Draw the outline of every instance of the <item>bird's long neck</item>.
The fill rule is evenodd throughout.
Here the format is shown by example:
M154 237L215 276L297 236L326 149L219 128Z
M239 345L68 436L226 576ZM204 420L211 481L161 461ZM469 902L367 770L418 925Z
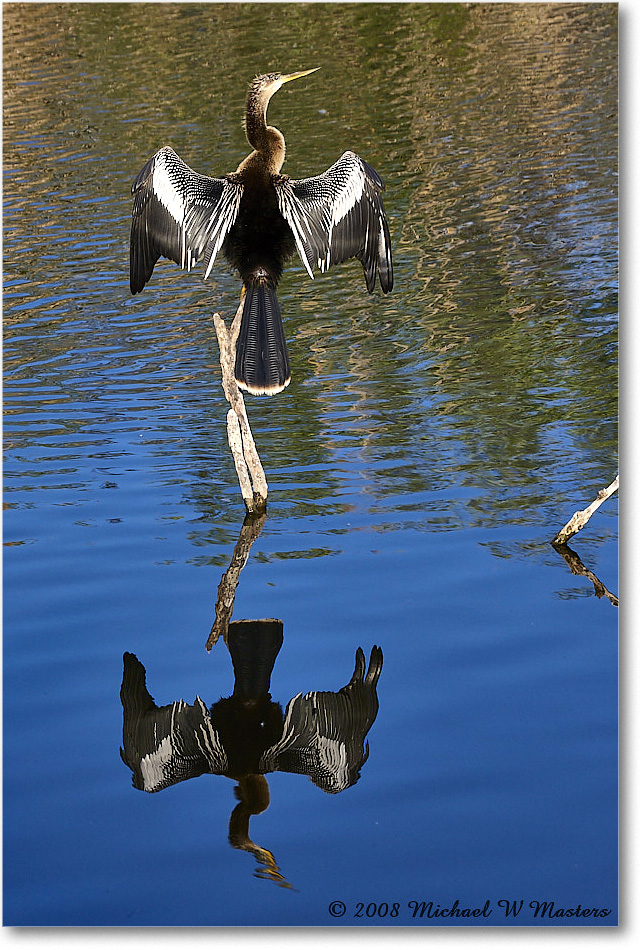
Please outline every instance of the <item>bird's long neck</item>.
M274 127L267 125L266 116L269 96L258 94L252 91L248 97L246 106L245 127L246 134L249 144L255 149L256 157L254 155L249 157L265 164L267 171L273 175L279 174L285 159L285 141L281 132Z

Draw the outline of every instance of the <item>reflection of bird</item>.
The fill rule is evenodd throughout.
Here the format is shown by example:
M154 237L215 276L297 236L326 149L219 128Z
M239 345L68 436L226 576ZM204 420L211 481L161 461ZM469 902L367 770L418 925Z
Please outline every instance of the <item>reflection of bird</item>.
M285 711L269 697L269 679L281 642L280 621L241 621L230 624L229 644L235 667L235 686L233 695L212 705L209 710L199 696L191 706L182 700L158 708L146 687L144 667L133 654L125 653L121 697L123 705L123 760L132 771L135 788L154 793L177 783L207 773L225 775L236 780L249 775L263 775L277 771L308 775L317 786L330 793L340 792L355 784L368 757L366 736L377 716L378 704L376 689L383 661L381 648L373 646L367 670L362 648L357 648L354 672L349 683L337 692L312 692L292 698ZM269 624L258 639L255 633L258 623Z
M390 239L381 196L384 186L378 174L356 154L348 150L326 172L316 177L295 181L280 174L285 157L285 140L279 129L267 125L266 114L270 98L284 83L316 71L310 70L284 75L276 73L257 77L251 85L246 104L245 129L252 151L233 173L214 179L193 172L168 145L160 149L144 166L131 188L134 196L130 248L130 285L133 295L143 290L160 256L169 258L188 270L204 258L207 279L220 249L243 281L243 311L237 346L235 373L239 386L253 394L279 393L290 381L289 362L276 288L285 264L297 250L311 278L316 265L321 271L354 257L362 263L368 292L373 293L377 274L384 294L393 288L393 274Z
M267 810L271 798L265 774L278 771L308 775L317 786L330 793L343 791L358 781L361 768L368 757L368 743L364 740L378 713L377 684L383 666L382 649L373 646L367 671L362 648L357 648L354 672L349 683L337 692L313 692L292 698L284 712L269 694L271 673L283 641L282 621L276 620L230 622L227 643L234 664L234 694L213 704L209 710L198 696L192 706L181 700L158 708L147 689L145 668L133 654L125 653L121 698L123 709L123 746L120 757L131 770L134 787L152 793L206 773L224 775L236 781L235 794L238 802L230 817L228 838L232 847L252 853L258 862L256 876L269 879L281 887L289 887L271 852L250 838L250 818Z

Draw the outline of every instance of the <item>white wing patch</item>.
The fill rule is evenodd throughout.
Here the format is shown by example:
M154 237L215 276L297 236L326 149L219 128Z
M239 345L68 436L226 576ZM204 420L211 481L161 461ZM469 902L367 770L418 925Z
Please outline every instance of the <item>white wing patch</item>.
M166 736L161 742L155 751L143 757L140 763L141 773L143 778L145 791L152 792L164 782L167 768L171 762L173 757L173 745L171 736Z
M332 225L334 226L340 222L361 200L364 190L365 179L363 174L358 174L357 169L353 168L351 173L342 191L338 194L335 202L332 208Z
M165 153L160 151L154 164L152 187L156 196L179 226L183 226L185 207L181 195L168 173Z

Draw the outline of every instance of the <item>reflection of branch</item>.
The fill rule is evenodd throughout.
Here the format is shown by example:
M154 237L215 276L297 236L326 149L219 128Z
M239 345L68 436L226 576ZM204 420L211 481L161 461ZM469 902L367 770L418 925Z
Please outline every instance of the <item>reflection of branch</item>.
M226 642L229 623L232 615L236 590L239 580L241 571L247 562L252 544L258 538L266 519L266 514L258 515L248 513L245 517L235 549L229 566L223 575L219 584L216 608L216 616L205 647L209 653L221 634Z
M618 475L606 489L602 489L598 494L595 500L586 508L580 511L575 512L571 518L567 523L558 533L553 540L553 545L561 545L566 543L568 539L584 527L592 515L601 505L606 500L619 488L619 477Z
M231 406L227 416L228 441L231 449L243 498L248 512L261 512L265 510L267 499L267 482L251 431L244 400L236 382L234 370L236 347L244 301L244 293L229 331L219 313L212 315L219 343L222 375L222 385L227 399Z
M589 578L594 585L595 593L598 598L606 597L614 606L619 606L618 598L609 591L601 582L594 573L585 567L577 553L573 551L565 544L561 544L554 541L552 543L554 548L565 560L570 569L573 574Z

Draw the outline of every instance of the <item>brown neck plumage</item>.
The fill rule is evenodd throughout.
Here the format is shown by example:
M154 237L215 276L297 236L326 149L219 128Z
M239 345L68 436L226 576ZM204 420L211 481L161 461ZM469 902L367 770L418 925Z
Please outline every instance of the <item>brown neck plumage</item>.
M266 116L268 104L272 93L268 88L250 89L246 104L245 127L246 134L249 144L256 150L257 156L265 165L269 173L275 175L279 174L285 159L285 140L280 131L274 127L267 125Z

